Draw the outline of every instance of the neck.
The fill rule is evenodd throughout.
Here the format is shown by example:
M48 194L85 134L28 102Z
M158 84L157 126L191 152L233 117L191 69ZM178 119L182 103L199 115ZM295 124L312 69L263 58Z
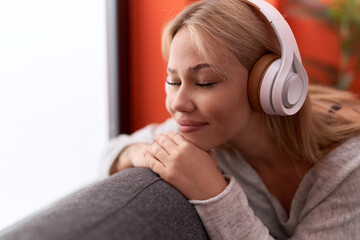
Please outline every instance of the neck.
M289 214L292 200L299 185L306 173L311 167L311 163L298 158L292 157L281 149L264 125L260 117L250 122L246 132L229 142L234 147L240 152L243 157L256 171L270 193L278 199L285 209Z
M281 152L279 149L279 147L272 138L267 128L265 127L263 122L259 113L254 113L252 118L248 123L246 130L240 135L228 142L236 148L248 162L267 162L270 164L277 160Z
M246 161L250 164L256 169L265 167L271 169L277 168L278 166L285 167L292 167L298 163L303 161L296 158L290 156L282 149L280 147L275 140L271 135L269 131L264 125L261 114L256 113L252 119L249 123L247 130L240 135L228 142L239 151Z

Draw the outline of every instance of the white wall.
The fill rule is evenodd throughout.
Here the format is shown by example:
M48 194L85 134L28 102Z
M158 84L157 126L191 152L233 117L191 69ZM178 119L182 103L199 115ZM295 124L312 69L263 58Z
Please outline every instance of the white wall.
M107 82L106 63L106 34L105 1L95 0L0 0L0 230L68 194L94 181L97 176L97 166L108 137Z

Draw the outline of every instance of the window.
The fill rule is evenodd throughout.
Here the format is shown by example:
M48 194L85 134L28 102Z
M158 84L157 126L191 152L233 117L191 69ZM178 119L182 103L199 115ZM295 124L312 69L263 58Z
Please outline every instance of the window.
M1 207L0 230L90 183L97 179L99 159L109 137L107 82L106 30L105 1L95 0L52 0L0 1L0 171Z

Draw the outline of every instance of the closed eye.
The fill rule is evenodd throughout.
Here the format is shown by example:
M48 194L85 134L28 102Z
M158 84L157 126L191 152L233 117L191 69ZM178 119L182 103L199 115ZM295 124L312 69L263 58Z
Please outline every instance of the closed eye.
M207 83L196 83L196 86L203 87L211 87L217 83L215 82L209 82Z
M194 85L201 87L210 87L216 84L215 82L210 82L212 83L197 83ZM173 82L167 81L165 82L169 85L176 86L180 86L181 84L181 82Z
M181 81L174 81L169 75L166 79L166 84L167 84L171 86L177 86L181 85Z
M173 82L167 81L165 82L169 85L173 85L172 86L174 85L177 86L181 85L181 82Z

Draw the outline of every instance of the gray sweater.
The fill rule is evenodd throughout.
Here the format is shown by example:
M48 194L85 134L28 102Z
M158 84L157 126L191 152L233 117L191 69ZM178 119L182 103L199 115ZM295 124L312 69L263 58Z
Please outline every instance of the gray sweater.
M292 202L289 216L276 198L271 195L256 172L241 156L236 150L230 147L230 153L220 149L215 149L217 160L230 182L227 188L220 194L214 198L203 201L191 200L204 224L211 239L245 239L249 240L276 239L360 239L360 136L350 139L327 155L327 157L310 169L303 178ZM176 125L173 120L168 120L162 125L151 125L131 135L122 135L112 140L105 154L102 164L103 176L107 175L111 164L125 146L137 142L148 142L155 138L158 133L169 131L176 131Z

